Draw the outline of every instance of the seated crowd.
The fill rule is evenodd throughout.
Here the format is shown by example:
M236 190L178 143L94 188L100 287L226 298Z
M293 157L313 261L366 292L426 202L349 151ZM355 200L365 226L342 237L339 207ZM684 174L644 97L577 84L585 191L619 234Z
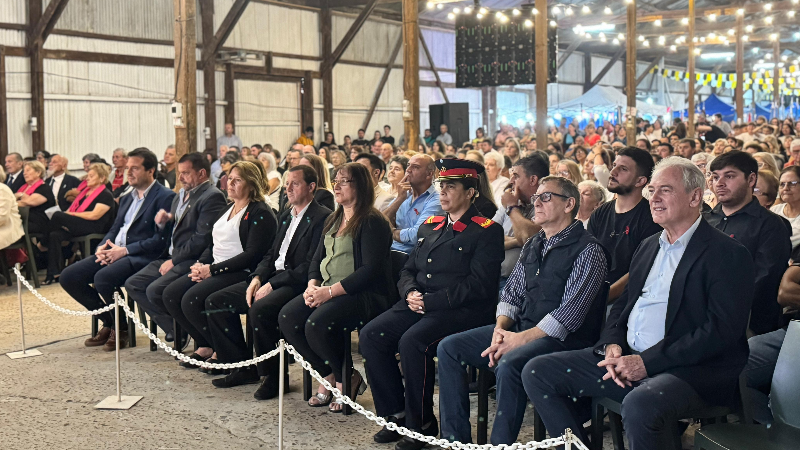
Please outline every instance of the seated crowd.
M162 165L149 149L114 150L111 167L95 155L86 155L83 181L66 173L67 159L58 155L44 155L49 165L10 154L0 189L0 249L22 239L19 210L28 207L28 233L47 262L47 283L58 282L70 296L90 310L112 304L114 293L124 291L182 351L194 340L193 359L230 364L252 358L242 327L242 314L251 323L256 356L269 353L283 337L329 382L342 389L351 331L357 330L366 374L349 367L352 400L371 387L377 415L422 434L471 443L468 367L490 370L496 378L497 409L490 439L493 445L516 443L528 403L532 402L552 437L569 428L586 443L592 397L607 397L619 403L630 449L671 449L693 411L712 406L749 409L758 423L771 424L768 392L787 323L800 309L800 263L791 264L794 246L800 243L800 140L793 141L795 125L784 123L776 140L766 122L732 127L717 118L710 124L700 118L697 137L686 136L685 123L641 122L637 143L627 142L623 127L572 124L550 127L547 150L538 150L530 125L521 131L504 124L492 140L481 128L475 140L458 146L443 124L436 139L427 130L418 150L403 149L403 135L397 145L388 125L369 142L362 131L339 147L331 132L315 147L311 128L283 156L269 145L244 147L229 123L215 150L176 156L174 147L167 148ZM203 370L218 389L256 383L255 399L264 400L278 396L279 361L274 357L254 367ZM99 315L104 327L84 344L110 351L129 342L126 320L116 330L112 311ZM376 443L396 442L396 450L421 449L425 444L384 427L373 436ZM307 405L339 413L345 405L321 384ZM93 253L75 261L71 239L93 233L104 234ZM438 370L439 419L433 403ZM784 165L780 155L784 144L792 150Z

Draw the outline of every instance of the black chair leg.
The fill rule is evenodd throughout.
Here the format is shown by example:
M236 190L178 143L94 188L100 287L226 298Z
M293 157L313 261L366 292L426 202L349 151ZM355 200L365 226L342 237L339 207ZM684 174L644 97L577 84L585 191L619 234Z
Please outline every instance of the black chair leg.
M304 401L308 401L312 396L312 378L310 372L306 370L303 370L303 397Z
M623 428L621 418L619 414L609 411L608 416L609 418L611 431L614 450L624 450Z
M352 364L353 365L351 349L351 335L349 331L346 331L344 336L345 342L345 351L343 364L342 383L342 392L344 395L351 396L352 390L352 383L351 383L353 372ZM342 415L349 415L352 413L352 409L346 404L344 404L342 410Z
M173 319L173 330L174 328L173 334L174 338L173 345L173 349L176 351L181 352L181 339L182 331L178 322Z
M254 354L254 344L253 329L249 321L249 315L246 315L245 333L245 337L248 350L248 359L252 358Z
M136 347L136 327L134 322L132 318L128 318L129 342L130 347ZM132 298L128 298L127 301L129 309L135 314L135 303ZM120 313L122 314L121 319L125 319L126 317L123 309Z
M592 415L591 446L592 450L602 450L603 445L602 444L603 439L604 419L605 411L604 406L594 403L592 409Z
M157 335L157 327L156 323L152 320L150 320L149 324L149 328L150 332L154 335ZM155 342L151 341L150 342L149 350L152 352L156 351L157 349ZM148 322L144 322L142 323L146 323Z
M97 316L92 316L91 319L91 338L95 337L98 333L98 320Z
M546 436L546 430L542 419L534 405L533 415L534 427L534 440L541 441L545 440Z
M489 390L487 369L479 369L477 372L478 394L477 429L477 439L476 441L478 445L485 445L488 441L488 402Z

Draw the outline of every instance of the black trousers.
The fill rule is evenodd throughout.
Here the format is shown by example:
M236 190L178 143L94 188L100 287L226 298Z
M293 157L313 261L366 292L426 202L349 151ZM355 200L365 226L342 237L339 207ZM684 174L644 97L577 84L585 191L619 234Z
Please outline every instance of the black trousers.
M342 372L345 349L349 349L350 341L344 334L361 326L365 323L358 298L354 295L345 295L333 298L316 308L306 306L302 295L298 295L281 309L278 319L280 329L286 339L312 366L321 376L325 377L333 373L337 382L342 382Z
M371 321L361 330L360 345L378 416L384 417L405 411L406 427L419 431L434 419L433 400L435 377L435 368L433 359L436 355L439 342L447 336L487 324L487 316L470 311L436 311L419 314L407 308L399 309L392 308ZM402 376L395 357L398 351L401 358Z
M187 276L194 261L185 261L175 266L163 276L158 272L165 259L159 259L152 262L128 279L125 283L126 292L166 334L173 331L173 320L166 308L163 301L163 293L167 286L178 279Z
M198 347L206 347L213 348L213 339L210 332L208 322L208 315L215 311L206 311L206 300L211 294L245 280L250 275L246 272L242 272L226 273L212 276L198 283L191 280L188 275L179 277L165 288L163 292L163 303L170 315L179 323L181 327L193 337Z
M588 441L582 425L588 419L590 411L582 406L590 397L607 397L621 403L622 420L631 450L654 449L658 450L679 449L677 422L689 412L709 406L689 384L676 376L666 373L651 375L623 389L610 380L602 380L607 370L596 365L603 358L594 354L592 348L555 353L537 357L528 362L522 371L522 381L529 398L539 412L550 435L561 436L566 428L570 428L584 443Z
M249 353L241 325L240 315L247 313L253 330L254 346L258 357L276 348L280 335L278 317L282 307L299 294L290 286L281 287L248 307L246 300L246 293L249 283L244 281L210 295L206 300L206 311L215 311L208 315L208 322L217 359L222 363L232 363L246 360L252 357ZM258 364L259 374L263 376L278 376L279 358L271 358Z
M129 277L141 269L141 265L132 263L129 257L124 257L109 265L103 265L95 262L96 257L92 255L80 261L65 268L60 278L61 287L74 299L89 310L101 308L114 303L113 293L121 288ZM113 310L101 314L97 317L107 327L114 328L115 323ZM123 330L127 328L127 321L121 316L120 325Z
M77 237L101 233L105 232L103 224L96 221L89 220L69 215L63 212L57 212L51 217L50 226L49 239L47 243L48 251L48 275L52 277L60 273L65 259L62 242L67 241ZM93 255L84 255L84 258L89 258Z

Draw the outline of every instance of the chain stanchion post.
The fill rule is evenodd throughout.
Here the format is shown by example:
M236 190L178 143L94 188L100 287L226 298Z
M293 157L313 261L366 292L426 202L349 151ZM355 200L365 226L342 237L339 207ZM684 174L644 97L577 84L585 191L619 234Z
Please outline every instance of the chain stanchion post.
M284 340L282 338L279 342L278 352L279 351L279 394L278 417L278 450L283 450L283 406L284 394L285 372L284 368L285 366Z
M117 396L109 396L95 406L95 409L127 410L134 406L144 396L121 396L121 378L120 355L120 317L121 297L119 293L115 291L114 296L115 326L116 362L116 376ZM135 330L130 331L135 333Z
M21 339L22 350L18 352L12 352L5 354L12 359L18 359L30 357L40 356L43 354L38 350L34 349L28 350L26 347L24 325L24 319L22 297L22 282L17 274L17 282L19 306ZM15 273L21 273L21 267L19 263L17 263Z

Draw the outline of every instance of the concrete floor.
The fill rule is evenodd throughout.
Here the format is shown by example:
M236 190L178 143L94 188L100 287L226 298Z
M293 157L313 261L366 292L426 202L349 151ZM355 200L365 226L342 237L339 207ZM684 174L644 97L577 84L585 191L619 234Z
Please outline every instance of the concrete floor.
M82 346L90 331L90 318L64 315L49 308L23 288L26 337L28 348L38 348L45 356L18 360L0 356L0 441L4 449L46 449L99 448L164 449L277 448L277 400L259 402L251 397L258 385L242 386L226 390L216 389L210 383L212 377L193 370L179 368L176 361L162 351L150 352L147 338L139 332L138 347L121 351L123 395L141 395L145 398L128 411L103 411L94 409L94 405L106 397L116 394L114 353ZM284 399L284 441L286 449L394 449L389 445L373 444L372 437L380 428L360 415L345 416L306 406L301 396L301 368L296 364L290 366L290 393ZM20 350L17 290L12 287L0 286L0 353ZM83 310L57 285L43 286L40 293L63 308ZM532 415L527 415L520 437L522 443L533 439ZM368 409L373 409L371 390L357 400ZM474 424L478 400L472 396L472 415ZM613 448L608 432L604 448ZM494 402L490 400L490 425L493 418ZM363 372L359 355L355 354L357 368Z

